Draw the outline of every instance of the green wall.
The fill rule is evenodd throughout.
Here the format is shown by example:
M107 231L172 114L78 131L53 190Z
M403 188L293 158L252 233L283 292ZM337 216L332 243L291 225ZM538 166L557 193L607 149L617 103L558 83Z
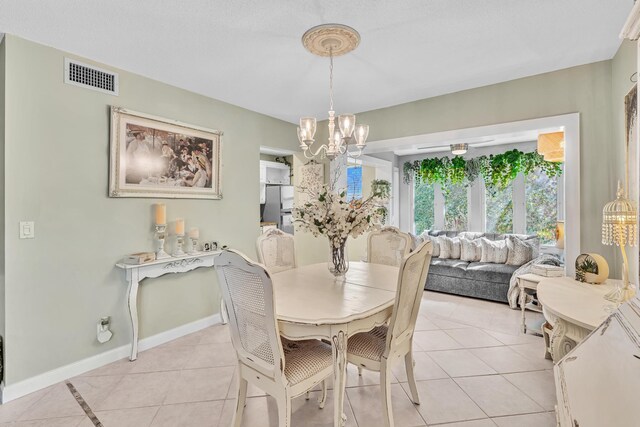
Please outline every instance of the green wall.
M611 93L612 103L612 141L616 141L616 143L624 144L625 125L624 104L624 98L634 84L630 79L637 67L637 43L626 39L621 45L617 53L611 61L612 71L612 89ZM620 167L624 166L624 151L617 151L619 159Z
M294 125L120 70L120 95L115 97L63 83L63 64L66 53L9 35L5 39L6 59L6 222L6 290L6 384L10 385L33 376L129 343L131 339L124 276L114 265L125 254L153 249L152 232L152 206L158 199L120 199L107 197L109 153L109 106L113 105L223 131L223 200L166 200L168 221L183 216L189 227L198 226L203 240L214 239L255 257L255 239L259 232L259 145L292 150L298 146ZM199 269L187 274L171 275L142 282L139 295L140 337L146 337L217 313L219 297L215 274L212 269ZM114 335L109 343L101 345L96 340L96 322L105 315L111 315ZM35 220L36 239L18 240L19 220Z
M604 61L464 91L358 114L358 121L370 124L370 141L395 138L551 116L579 112L581 121L581 250L602 253L612 262L614 250L601 244L601 214L603 205L615 196L615 182L624 175L620 167L620 144L612 139L612 61ZM403 185L401 192L401 206L408 206L408 188ZM400 166L404 159L399 158Z
M616 157L616 170L624 171L625 165L625 153L624 149L625 139L625 116L624 99L627 94L634 84L630 78L637 68L637 41L624 40L615 56L611 59L612 73L612 88L611 92L612 106L612 135L611 140L619 149L611 151L611 155ZM630 251L630 280L637 283L638 274L637 269L637 251ZM616 246L614 250L614 269L619 277L621 274L622 257ZM638 166L637 159L633 158L629 162L630 169L636 171L635 177L637 177ZM637 198L637 186L630 185L630 198ZM624 179L624 174L620 173L619 179ZM611 193L611 199L615 198L615 193ZM633 181L634 176L630 174Z

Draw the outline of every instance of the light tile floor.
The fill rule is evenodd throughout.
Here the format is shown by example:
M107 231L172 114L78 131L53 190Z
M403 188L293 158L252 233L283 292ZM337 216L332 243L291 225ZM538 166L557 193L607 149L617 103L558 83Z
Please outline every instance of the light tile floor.
M507 305L426 291L422 303L414 341L415 373L422 404L416 407L410 400L404 365L393 369L392 399L396 426L498 427L555 426L554 406L555 402L552 362L545 360L542 337L520 334L520 311L509 309ZM235 356L226 326L214 326L141 353L136 362L121 360L70 380L105 427L167 427L230 426L235 403ZM27 427L93 427L92 423L77 403L63 382L0 406L0 426ZM360 378L355 367L349 366L345 405L348 427L373 427L382 425L378 373L366 372ZM277 409L274 400L255 387L250 387L243 425L249 427L277 426ZM319 391L312 392L312 400L294 399L292 426L332 426L333 396L330 389L326 409L318 409L316 402ZM540 314L527 313L532 319Z

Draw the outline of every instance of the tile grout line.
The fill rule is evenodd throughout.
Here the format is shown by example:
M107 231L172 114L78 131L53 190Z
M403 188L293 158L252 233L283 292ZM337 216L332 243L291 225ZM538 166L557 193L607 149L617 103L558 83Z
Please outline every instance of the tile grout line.
M502 374L501 375L504 379L515 387L526 396L528 397L546 411L547 411L543 404L539 402L532 396L524 390L523 390L517 385L511 381L506 377L504 375L518 374L534 372L540 372L538 371L530 371L526 372L518 372L514 373Z
M96 416L91 409L84 399L80 394L75 387L70 381L66 381L66 384L70 392L86 415L91 421L95 427L104 427L103 425Z
M458 382L453 378L452 379L457 386L486 414L489 419L512 416L526 415L547 412L546 409L539 404L533 399L521 390L516 386L514 385L500 374L483 375L479 375L474 377L491 376L495 376L497 375L501 377L510 384L512 385L530 399L544 411L537 411L520 413L516 414L500 415L493 417L489 416L476 400L474 400ZM467 378L472 378L470 377L464 377Z
M418 415L423 421L425 426L429 426L427 421L422 414L417 408L418 405L415 404L412 399L410 395L409 397L409 392L406 391L404 387L402 387L402 383L398 383L401 389L405 396L413 406L414 409ZM393 408L391 408L391 411L393 411ZM407 383L408 385L408 380Z

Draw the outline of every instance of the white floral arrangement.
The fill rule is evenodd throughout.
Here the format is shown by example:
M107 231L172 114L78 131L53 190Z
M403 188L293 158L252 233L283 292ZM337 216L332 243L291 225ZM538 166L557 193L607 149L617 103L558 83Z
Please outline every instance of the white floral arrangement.
M344 246L348 237L356 238L381 223L383 215L382 207L387 200L378 194L373 194L367 198L347 201L346 190L334 192L331 185L323 184L315 189L311 188L300 189L309 196L309 200L293 208L292 213L297 230L309 232L316 237L323 235L327 236L332 246L337 249Z

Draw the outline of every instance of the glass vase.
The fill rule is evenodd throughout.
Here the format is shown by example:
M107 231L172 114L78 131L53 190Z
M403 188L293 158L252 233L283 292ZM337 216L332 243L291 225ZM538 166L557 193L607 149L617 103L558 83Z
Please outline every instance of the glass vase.
M348 255L346 248L346 240L339 243L338 246L334 245L330 240L329 244L328 265L329 270L335 277L341 277L345 275L349 268L349 264Z

